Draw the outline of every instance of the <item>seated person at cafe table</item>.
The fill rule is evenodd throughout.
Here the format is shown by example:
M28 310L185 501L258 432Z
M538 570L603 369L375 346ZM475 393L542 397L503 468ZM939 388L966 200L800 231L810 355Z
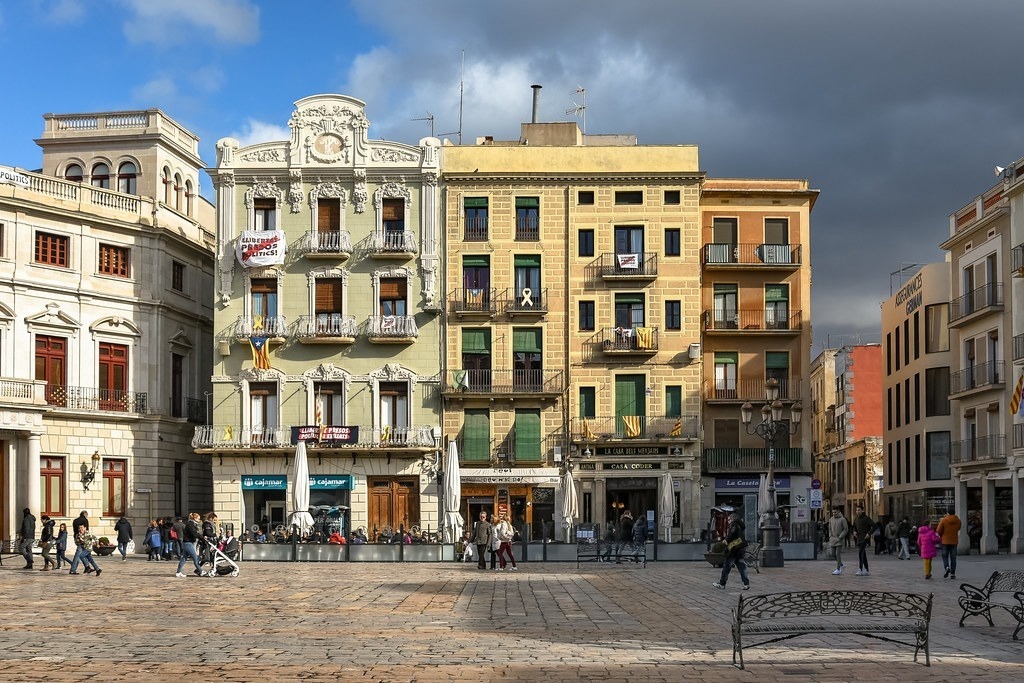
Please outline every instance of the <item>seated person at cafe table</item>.
M337 531L334 531L330 536L328 540L328 544L332 544L339 545L347 544L345 537Z

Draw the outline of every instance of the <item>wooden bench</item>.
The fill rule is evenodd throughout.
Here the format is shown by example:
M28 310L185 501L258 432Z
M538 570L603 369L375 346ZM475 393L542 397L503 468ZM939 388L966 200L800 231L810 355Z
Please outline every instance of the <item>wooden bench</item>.
M1013 635L1013 640L1019 640L1018 635L1024 626L1024 571L994 571L983 587L979 588L967 583L961 584L960 588L964 595L960 596L958 602L963 611L959 626L963 627L965 618L980 615L985 617L990 626L994 626L991 615L992 608L1005 609L1018 623Z
M740 595L738 604L733 613L733 665L739 660L739 668L744 669L743 648L755 647L810 634L835 633L854 634L914 647L914 662L918 661L918 653L923 649L926 659L925 665L930 666L928 634L933 595L858 591L814 591L751 595ZM899 634L913 635L913 641L894 638ZM744 637L762 638L756 642L744 644Z

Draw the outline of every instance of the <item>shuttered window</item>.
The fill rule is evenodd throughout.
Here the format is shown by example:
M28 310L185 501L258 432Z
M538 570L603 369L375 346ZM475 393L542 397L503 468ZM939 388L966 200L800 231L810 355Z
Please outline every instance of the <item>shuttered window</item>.
M783 302L788 301L788 285L784 284L765 285L765 302Z
M382 219L384 230L391 232L404 231L404 200L399 198L383 199L382 208Z
M340 200L335 198L322 198L318 200L317 210L318 212L317 228L318 232L331 232L340 230Z
M380 296L382 300L386 300L406 299L407 284L406 279L398 278L392 279L382 279L380 282Z
M516 462L536 462L541 460L541 426L540 411L536 409L516 409L515 414L515 433L516 437L515 454Z
M468 329L464 328L462 331L462 352L472 354L489 354L491 346L490 337L490 329Z
M769 369L788 369L789 365L789 354L786 352L766 352L765 357L765 367Z
M464 451L461 458L466 461L489 461L491 456L489 411L485 409L467 409L464 414L463 435L463 443Z
M316 282L315 301L315 314L342 312L342 280L338 279L318 279Z
M513 351L519 353L542 353L542 329L538 328L513 328Z

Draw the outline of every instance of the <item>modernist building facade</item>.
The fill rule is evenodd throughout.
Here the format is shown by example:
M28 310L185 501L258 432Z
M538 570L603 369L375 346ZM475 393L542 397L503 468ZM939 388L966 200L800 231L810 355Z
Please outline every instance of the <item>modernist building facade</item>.
M509 509L515 522L530 524L532 537L562 537L557 525L563 492L559 486L559 472L573 468L581 523L613 524L625 509L649 517L660 536L659 487L667 475L677 506L671 524L672 539L692 538L700 527L699 498L700 325L699 208L701 182L696 147L640 146L632 136L583 136L575 123L523 123L519 141L480 140L474 145L443 147L446 264L444 436L457 442L463 463L463 515L474 520L477 510Z
M205 423L212 348L213 314L208 295L213 285L213 208L198 195L201 165L197 137L160 111L152 110L45 116L44 134L36 141L44 151L41 172L4 169L0 189L0 366L3 455L0 464L0 535L13 539L24 507L67 523L85 508L98 533L111 535L114 522L124 514L140 529L153 517L213 508L209 460L194 453L190 445L193 423Z
M702 280L701 284L703 484L702 510L714 505L744 506L749 511L756 501L761 477L768 470L769 452L764 439L747 433L739 417L743 403L752 403L756 418L765 402L767 380L776 380L787 412L796 403L806 404L810 398L810 214L818 193L803 180L707 179L700 195ZM812 430L803 424L794 435L781 438L775 445L776 490L784 529L810 520L810 494L813 470Z
M208 169L216 189L218 210L215 326L217 347L213 375L213 422L196 431L194 446L212 460L216 504L222 518L249 527L265 519L273 526L288 524L294 480L294 455L299 439L307 440L312 504L340 515L345 532L364 526L370 536L401 528L437 529L439 516L437 469L440 438L441 282L437 140L425 139L417 146L370 139L364 102L341 95L317 95L297 101L289 123L291 138L242 148L233 138L219 140L217 167Z
M953 472L951 466L950 338L949 321L950 282L949 263L927 264L911 275L891 297L882 304L882 337L884 341L884 499L886 512L896 519L907 517L915 524L940 518L954 501Z

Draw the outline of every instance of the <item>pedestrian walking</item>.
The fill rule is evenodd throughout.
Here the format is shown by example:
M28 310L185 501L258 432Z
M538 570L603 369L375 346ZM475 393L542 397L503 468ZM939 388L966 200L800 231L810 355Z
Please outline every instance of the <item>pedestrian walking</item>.
M628 544L632 542L634 521L631 511L627 508L620 517L618 525L618 542L616 550L616 563L621 563L621 558L622 552Z
M133 540L133 534L131 525L127 518L123 516L114 524L114 529L117 535L117 549L120 553L122 557L122 562L127 561L128 544Z
M77 570L81 561L81 549L78 543L78 538L83 532L89 530L88 514L86 510L82 510L77 518L72 523L72 539L76 545L75 552L72 559L69 573L74 574L78 574ZM86 573L93 571L92 567L87 565L85 569Z
M19 551L26 560L26 564L22 569L29 570L33 569L34 558L33 557L33 550L36 540L36 519L29 508L24 508L23 513L23 518L19 530Z
M944 569L944 578L956 579L958 537L963 523L956 514L954 506L948 506L946 515L939 522L936 528L936 532L940 536L942 544L942 558Z
M488 516L490 525L488 541L489 561L489 568L494 571L498 570L497 557L497 551L500 545L499 541L496 534L497 519L496 514L492 513Z
M87 529L83 528L75 540L77 547L76 558L81 561L86 568L86 573L94 572L97 577L101 575L101 570L92 554L92 550L97 540L95 536ZM73 568L70 574L79 574Z
M172 520L169 518L164 518L164 529L168 535L174 550L173 557L180 560L183 555L183 546L185 531L185 519L179 515ZM170 559L171 556L164 556L164 559Z
M196 549L196 545L202 537L202 528L199 514L194 512L190 513L188 521L184 523L184 533L182 547L182 553L179 559L175 576L177 578L184 578L187 576L182 572L186 559L192 559L195 568L193 572L197 575L202 575L202 570L199 558Z
M610 562L611 554L616 544L617 532L617 528L614 519L608 522L603 541L604 543L603 556L598 558L601 562Z
M712 583L713 587L724 590L733 565L737 566L743 586L741 590L749 590L750 586L745 559L745 549L747 545L745 538L745 525L736 512L729 515L729 526L725 540L727 547L725 559L719 581Z
M910 540L912 525L906 515L897 526L897 535L900 546L899 551L898 558L902 560L910 558L909 544Z
M829 545L832 549L835 557L836 564L836 568L832 573L835 575L841 575L844 567L842 560L842 549L849 535L849 524L842 514L842 510L838 508L832 508L832 516L829 521Z
M44 565L40 570L45 571L52 569L57 569L56 562L52 557L50 553L53 546L55 521L51 519L48 515L42 515L41 520L41 526L39 543L41 550L41 555L44 561Z
M937 555L937 548L941 542L941 538L935 530L935 523L922 522L918 527L918 534L917 543L924 566L925 579L932 579L932 565L934 557Z
M506 567L506 555L511 565L511 571L517 571L517 565L512 551L511 544L515 534L515 530L507 518L507 513L500 514L498 523L495 528L495 534L499 542L497 554L500 565L499 569L503 572Z
M886 549L886 554L891 556L897 554L898 538L898 526L895 519L890 519L885 527Z
M633 550L631 558L634 563L639 562L639 556L642 549L646 557L646 545L648 529L647 524L647 520L645 515L639 515L634 522L633 529Z
M486 569L486 560L490 542L490 524L487 520L487 511L480 511L478 521L474 523L472 534L473 543L477 548L478 569L482 570Z
M66 556L68 533L66 523L60 523L55 541L56 555L56 565L55 569L60 570L63 564L71 565L71 563Z
M866 515L863 506L859 505L856 508L856 516L853 523L854 535L858 551L858 563L859 567L856 576L870 576L868 561L867 548L872 539L872 533L876 526L873 520Z

